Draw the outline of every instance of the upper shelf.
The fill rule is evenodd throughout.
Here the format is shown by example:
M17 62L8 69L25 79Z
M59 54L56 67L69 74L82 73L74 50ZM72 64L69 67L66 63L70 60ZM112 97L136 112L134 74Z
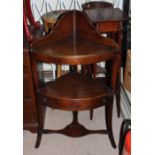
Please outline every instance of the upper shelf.
M35 54L35 57L40 60L43 61L50 63L69 64L86 64L95 63L109 58L110 60L112 55L117 54L118 50L117 45L112 39L104 37L97 33L95 28L91 23L87 16L83 13L79 11L68 11L62 14L60 18L57 22L52 32L37 41L33 42L31 46L31 50L32 54Z

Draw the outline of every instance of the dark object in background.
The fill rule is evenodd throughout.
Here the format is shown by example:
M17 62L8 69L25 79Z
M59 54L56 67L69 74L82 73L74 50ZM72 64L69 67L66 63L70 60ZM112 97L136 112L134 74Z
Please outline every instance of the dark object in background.
M96 8L113 8L113 4L108 2L104 2L100 1L102 2L96 1L89 2L91 1L84 3L82 5L82 9L85 10Z
M125 119L122 123L120 133L119 149L119 155L131 155L131 120L129 119Z

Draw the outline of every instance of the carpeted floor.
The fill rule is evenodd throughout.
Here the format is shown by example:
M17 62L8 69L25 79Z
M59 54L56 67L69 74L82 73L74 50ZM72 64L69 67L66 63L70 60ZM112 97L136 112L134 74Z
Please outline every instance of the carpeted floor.
M118 155L118 146L117 149L113 149L111 145L109 140L108 135L94 134L78 138L73 138L58 134L51 134L43 135L40 147L37 149L34 148L36 138L36 134L33 134L28 131L24 131L23 136L24 143L23 149L24 155ZM47 107L46 117L45 128L59 129L64 127L69 123L72 121L72 114L71 112L55 110L48 108ZM104 113L104 107L100 107L100 108L94 110L94 116L93 120L89 120L89 111L85 111L79 112L79 122L86 126L86 128L91 129L101 129L105 128ZM116 106L114 103L113 116L113 125L114 138L115 140L117 146L118 144L120 127L123 119L122 118L118 118L116 114Z

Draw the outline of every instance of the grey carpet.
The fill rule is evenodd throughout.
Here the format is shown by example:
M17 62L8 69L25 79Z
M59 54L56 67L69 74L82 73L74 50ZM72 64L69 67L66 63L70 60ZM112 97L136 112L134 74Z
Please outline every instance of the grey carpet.
M78 138L73 138L62 135L56 134L51 134L43 135L40 147L37 149L34 148L36 138L36 134L33 134L28 131L24 131L23 136L23 149L24 155L118 155L118 146L117 149L113 149L111 145L109 140L108 135L94 134ZM55 110L48 108L47 109L46 115L45 126L46 128L57 129L63 128L64 127L69 123L72 121L72 114L71 112ZM94 110L94 116L93 120L89 120L89 111L85 111L79 112L79 122L86 126L86 128L91 129L101 129L105 128L105 116L104 107L100 107L100 108ZM113 116L113 127L114 137L116 144L117 146L118 144L120 127L123 119L122 118L118 118L116 114L116 106L114 103Z

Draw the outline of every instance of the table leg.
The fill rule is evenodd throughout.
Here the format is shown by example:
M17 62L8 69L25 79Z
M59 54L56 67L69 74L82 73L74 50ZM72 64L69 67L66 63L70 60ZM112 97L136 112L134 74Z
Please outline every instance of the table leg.
M117 77L116 90L116 99L117 113L118 117L120 117L120 72L118 72Z
M57 77L58 79L61 75L61 65L57 65Z

